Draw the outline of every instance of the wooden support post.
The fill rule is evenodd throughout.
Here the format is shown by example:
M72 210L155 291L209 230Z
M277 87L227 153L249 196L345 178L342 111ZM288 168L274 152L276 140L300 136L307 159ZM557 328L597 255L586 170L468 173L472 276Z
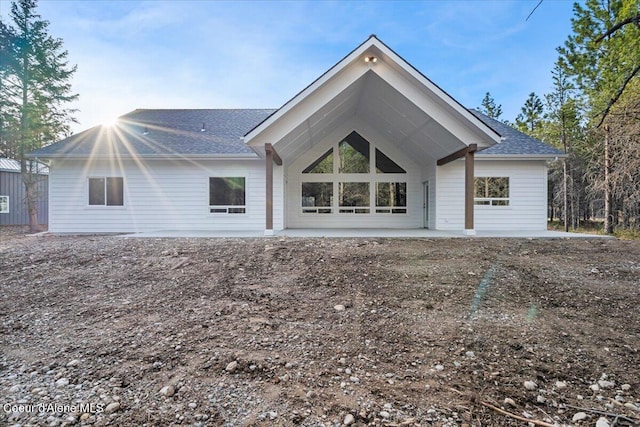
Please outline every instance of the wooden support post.
M282 160L276 152L270 143L265 144L266 174L266 220L265 235L273 235L273 165L274 161L278 165L282 165Z
M475 189L474 180L474 154L477 149L477 144L470 144L465 155L465 228L464 233L467 235L475 235L474 222L474 193Z

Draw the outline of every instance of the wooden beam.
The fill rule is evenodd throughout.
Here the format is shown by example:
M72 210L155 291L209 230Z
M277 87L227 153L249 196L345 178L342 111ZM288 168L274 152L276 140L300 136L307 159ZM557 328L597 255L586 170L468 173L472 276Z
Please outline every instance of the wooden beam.
M270 143L265 143L265 150L266 172L266 222L265 233L273 233L273 165L274 161L279 167L283 164L282 160Z
M267 148L271 144L265 144L266 160L266 231L273 230L273 173L274 151Z
M270 152L272 155L272 161L276 163L276 165L281 166L282 166L283 162L279 155L278 154L270 143L266 143L265 146L265 152L268 153Z
M465 147L449 155L438 160L437 161L437 166L441 166L449 163L460 158L465 156L466 155L468 151L468 147Z
M474 192L475 188L474 181L474 154L477 149L477 145L473 150L470 145L465 155L465 231L474 231Z
M477 151L477 144L470 144L470 145L459 150L447 156L437 160L437 166L441 166L463 157L469 152L473 152Z

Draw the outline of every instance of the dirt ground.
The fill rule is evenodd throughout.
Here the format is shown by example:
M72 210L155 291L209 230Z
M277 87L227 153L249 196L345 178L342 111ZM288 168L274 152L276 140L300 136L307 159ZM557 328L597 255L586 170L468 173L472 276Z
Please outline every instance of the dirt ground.
M272 238L250 239L132 239L110 236L60 237L25 237L19 229L0 229L0 425L55 425L340 426L507 426L532 425L621 426L636 425L640 419L640 242L613 240L439 239L332 239Z

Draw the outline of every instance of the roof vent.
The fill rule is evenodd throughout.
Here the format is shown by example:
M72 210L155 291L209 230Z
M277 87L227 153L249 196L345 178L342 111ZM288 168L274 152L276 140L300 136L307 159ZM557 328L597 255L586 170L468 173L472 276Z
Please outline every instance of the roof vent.
M149 131L147 127L145 127L143 131L143 135L148 135L149 133Z
M205 124L204 122L202 125L201 132L205 132L206 131Z

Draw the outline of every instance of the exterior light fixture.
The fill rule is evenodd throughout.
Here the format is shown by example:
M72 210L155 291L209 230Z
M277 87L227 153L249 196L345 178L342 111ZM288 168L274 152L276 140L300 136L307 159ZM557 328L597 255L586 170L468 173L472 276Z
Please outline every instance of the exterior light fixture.
M376 63L378 59L376 56L368 56L364 59L366 63Z

